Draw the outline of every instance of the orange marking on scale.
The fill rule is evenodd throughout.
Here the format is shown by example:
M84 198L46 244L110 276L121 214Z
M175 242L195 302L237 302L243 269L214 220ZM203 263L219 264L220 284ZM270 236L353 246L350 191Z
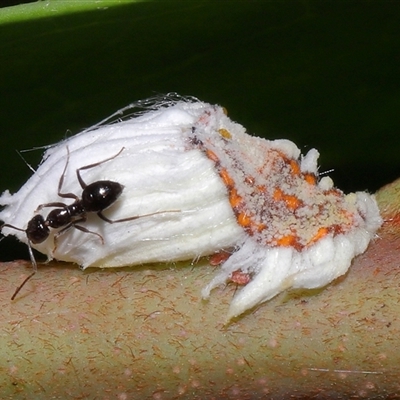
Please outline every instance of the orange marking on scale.
M286 235L277 240L277 244L280 246L286 247L295 245L297 239L295 235Z
M300 205L300 200L296 197L292 195L285 195L284 198L284 200L288 208L293 210L297 209Z
M267 228L266 224L262 223L261 223L257 225L257 230L258 232L262 232L263 230Z
M293 160L290 160L290 164L292 171L294 175L299 175L300 173L300 167L297 161Z
M273 194L273 198L275 201L279 201L282 200L283 196L283 191L281 189L277 188L276 187Z
M307 244L308 245L310 245L316 242L324 237L329 233L329 229L326 227L320 227L317 232L311 239Z
M220 161L218 157L212 150L206 149L206 153L207 157L213 161L213 162L218 163L220 162L218 161Z
M237 216L237 220L238 222L241 226L246 227L250 226L252 222L250 216L245 212L240 212Z
M235 208L239 206L242 201L242 197L238 195L237 190L234 188L233 187L229 194L229 200L232 208Z
M306 174L304 174L304 178L306 182L312 185L315 185L316 183L316 178L314 174L308 173Z
M298 208L300 206L301 202L296 196L292 195L288 195L283 192L280 188L275 188L273 195L273 199L276 201L284 201L289 209L294 210Z
M220 170L219 173L226 186L229 188L233 187L235 182L234 181L225 168L224 168Z

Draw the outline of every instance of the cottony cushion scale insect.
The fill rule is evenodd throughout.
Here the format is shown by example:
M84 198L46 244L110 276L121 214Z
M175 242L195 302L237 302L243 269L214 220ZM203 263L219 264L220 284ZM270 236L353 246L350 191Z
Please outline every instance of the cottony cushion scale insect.
M311 288L322 287L347 271L354 256L364 252L382 222L374 196L364 192L345 194L334 187L331 179L326 176L319 178L317 164L318 152L313 148L303 157L295 144L287 140L270 141L248 135L243 127L230 119L222 107L208 104L192 98L168 97L156 102L139 102L132 106L147 106L146 110L129 119L96 126L48 148L38 169L20 190L12 195L6 190L0 198L0 203L6 207L0 212L0 219L7 225L1 230L4 235L11 234L51 258L77 263L83 267L117 267L154 262L166 262L190 259L227 252L215 276L201 291L206 299L213 288L232 280L244 285L234 296L228 312L228 320L290 288ZM118 198L101 213L109 222L94 212L83 212L83 219L64 226L65 230L49 228L45 241L35 244L28 238L27 225L36 215L41 214L45 223L52 206L39 207L51 203L72 204L74 199L60 197L60 193L72 194L80 201L83 188L77 177L77 169L86 186L105 181L117 182L123 189Z

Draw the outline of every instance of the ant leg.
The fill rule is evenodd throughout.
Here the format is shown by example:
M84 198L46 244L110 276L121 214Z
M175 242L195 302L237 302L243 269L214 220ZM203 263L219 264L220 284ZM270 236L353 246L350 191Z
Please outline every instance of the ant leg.
M170 210L166 211L162 211L146 214L124 218L116 220L112 220L104 216L101 211L97 213L98 216L105 221L111 224L116 223L125 222L135 220L139 218L153 216L153 215L162 214L168 212L180 212L180 210Z
M75 228L82 231L83 232L92 234L98 236L100 239L103 246L104 244L104 238L99 234L95 232L91 231L84 227L79 225L73 225L74 227Z
M84 166L85 167L81 167L76 170L78 180L83 190L84 189L87 187L87 185L83 180L80 174L81 169L82 170L85 170L98 166L115 158L121 154L121 153L125 148L126 147L122 147L120 151L116 154L113 156L99 162Z
M60 236L64 233L69 229L70 229L73 224L71 223L69 223L69 224L55 234L54 235L53 240L54 245L53 249L52 254L53 255L57 248L57 243L59 235Z
M75 201L79 201L79 197L76 195L72 193L62 193L61 191L65 177L65 173L66 173L69 162L70 154L68 145L66 146L67 150L67 158L65 166L62 174L59 180L58 189L58 196L64 198L71 198L75 200ZM66 205L61 205L61 207L64 206ZM55 205L55 207L59 207L57 206Z
M68 206L67 205L63 203L59 202L51 202L53 203L48 203L40 204L37 208L34 213L36 213L46 207L60 207L64 208Z
M104 241L103 237L99 234L95 232L91 231L84 227L79 225L76 225L76 223L86 221L86 218L82 218L69 224L59 231L54 235L54 242L53 255L56 250L58 246L58 238L68 230L72 227L73 227L83 232L92 234L98 236L101 241L102 245L104 245Z
M135 216L127 218L115 220L112 220L103 215L102 212L98 212L97 214L100 218L108 223L112 224L115 223L123 222L137 219L141 217L142 216ZM150 213L149 215L151 215Z

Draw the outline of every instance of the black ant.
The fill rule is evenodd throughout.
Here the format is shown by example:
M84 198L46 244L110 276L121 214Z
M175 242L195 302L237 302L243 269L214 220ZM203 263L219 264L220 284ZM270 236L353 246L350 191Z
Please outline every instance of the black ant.
M54 202L42 204L37 207L35 213L46 207L58 207L51 211L45 219L42 215L38 214L28 221L26 229L19 228L9 224L3 224L0 229L7 227L25 232L28 240L28 245L29 253L33 268L33 272L28 276L16 290L11 298L13 300L28 280L34 276L37 271L37 264L32 249L32 244L38 244L44 242L50 235L50 228L56 229L61 228L54 236L54 252L57 247L57 238L72 227L87 233L93 234L99 237L103 245L105 241L100 234L90 231L77 223L86 221L88 213L95 213L102 219L108 223L116 223L130 221L143 217L158 214L159 212L115 220L111 220L101 213L113 204L120 196L124 188L124 186L117 182L106 180L99 180L87 185L82 178L80 172L98 166L115 158L124 150L124 147L115 155L99 162L81 167L76 170L77 178L82 189L81 198L72 193L63 193L61 192L70 156L68 145L67 148L67 160L62 174L59 180L58 189L58 196L62 198L69 198L74 199L73 203L68 205L61 202Z

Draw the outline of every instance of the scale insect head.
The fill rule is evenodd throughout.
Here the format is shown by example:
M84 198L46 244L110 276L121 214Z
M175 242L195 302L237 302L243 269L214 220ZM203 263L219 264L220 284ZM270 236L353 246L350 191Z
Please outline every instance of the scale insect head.
M66 163L58 184L58 196L62 198L75 200L74 202L68 205L62 202L53 202L41 204L36 209L35 214L47 207L55 207L45 218L40 214L35 215L28 221L26 229L21 228L8 224L3 224L0 228L1 230L6 227L25 232L28 240L28 248L33 270L33 271L20 285L15 291L10 300L13 300L28 280L34 276L37 271L37 264L32 249L32 244L38 244L44 242L50 235L52 229L61 229L54 236L54 247L53 252L57 249L57 239L69 229L73 227L83 232L93 234L99 237L103 245L105 239L99 234L89 230L83 226L77 224L86 221L88 213L96 213L101 219L110 224L131 221L143 217L161 213L160 212L114 220L112 220L103 215L103 211L110 207L119 198L125 186L117 182L108 180L99 180L87 185L81 176L81 171L93 168L112 160L120 155L124 149L124 147L115 155L101 161L81 167L76 170L77 179L82 189L81 197L72 193L63 193L62 188L69 162L70 154L68 146L66 146L67 152L67 158Z

